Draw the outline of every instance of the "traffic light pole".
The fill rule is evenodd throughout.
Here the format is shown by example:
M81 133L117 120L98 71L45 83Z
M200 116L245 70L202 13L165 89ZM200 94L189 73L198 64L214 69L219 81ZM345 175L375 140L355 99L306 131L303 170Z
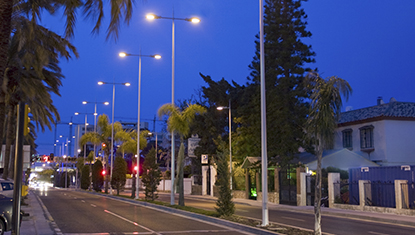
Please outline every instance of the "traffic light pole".
M20 220L21 198L22 181L23 167L23 140L24 136L25 108L25 104L21 101L18 106L18 110L17 119L18 120L16 134L16 149L15 157L14 186L13 203L12 226L12 235L20 235Z

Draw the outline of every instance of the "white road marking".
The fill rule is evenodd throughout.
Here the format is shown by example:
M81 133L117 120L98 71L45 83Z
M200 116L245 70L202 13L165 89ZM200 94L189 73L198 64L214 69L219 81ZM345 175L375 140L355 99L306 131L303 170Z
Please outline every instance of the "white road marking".
M89 204L93 207L98 207L94 204Z
M368 233L379 235L388 235L390 234L381 233L372 231L368 231Z
M282 217L284 216L280 217L283 218L297 221L303 222L306 220L300 219L289 217Z
M84 199L83 201L82 199L81 202L85 203Z
M128 219L123 217L119 215L114 213L107 210L104 210L105 212L110 214L125 221L130 223L134 225L142 228L152 233L156 234L161 235L161 234L148 228L144 226L140 225L136 222L129 220Z

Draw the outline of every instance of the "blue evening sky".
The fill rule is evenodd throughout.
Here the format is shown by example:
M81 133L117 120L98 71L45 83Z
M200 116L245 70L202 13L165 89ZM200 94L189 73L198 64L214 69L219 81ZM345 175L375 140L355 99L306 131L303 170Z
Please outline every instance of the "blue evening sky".
M243 84L250 72L247 66L251 63L255 50L255 35L259 33L259 0L150 0L142 1L138 0L135 5L133 17L129 26L123 25L120 32L118 41L106 40L106 28L108 21L105 21L99 35L91 35L93 24L79 16L73 42L81 57L60 63L65 77L61 91L61 97L54 96L54 103L60 113L62 122L69 122L72 116L75 123L84 123L84 115L75 116L73 112L94 113L94 104L83 105L82 101L112 101L112 85L98 86L97 81L131 82L131 87L116 86L115 103L115 120L132 122L137 121L138 57L118 58L118 53L122 51L138 54L141 48L142 55L161 54L162 60L142 57L141 121L150 121L150 130L152 130L152 121L159 107L164 104L171 102L171 73L172 21L163 19L149 21L144 18L148 12L171 18L174 6L175 17L184 18L198 16L202 21L195 25L186 21L175 21L175 101L189 99L204 83L199 74L210 75L215 81L223 78ZM310 68L318 68L322 77L336 75L348 81L353 89L353 94L344 105L357 109L375 105L377 96L382 96L386 103L392 96L399 101L415 102L415 94L411 91L414 84L411 71L415 49L414 43L415 1L409 0L396 1L378 0L356 1L312 0L302 5L308 16L308 29L314 35L306 41L316 53L316 62ZM39 155L53 153L54 130L38 134L37 142ZM42 24L62 35L64 19L59 15L55 17L43 16ZM98 114L106 113L111 118L111 106L98 105ZM57 135L69 135L68 126L59 124ZM93 124L93 115L88 115L88 122ZM156 131L161 131L159 125Z

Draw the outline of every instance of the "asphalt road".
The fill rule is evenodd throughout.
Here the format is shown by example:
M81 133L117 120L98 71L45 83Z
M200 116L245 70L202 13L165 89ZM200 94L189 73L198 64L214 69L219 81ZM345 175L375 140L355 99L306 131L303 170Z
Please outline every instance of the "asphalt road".
M322 231L327 234L350 235L350 234L357 235L363 234L386 235L409 234L415 234L415 227L411 226L380 222L367 221L363 220L331 216L323 215L322 218ZM314 214L275 209L269 208L269 221L275 223L286 225L303 229L313 230L314 226ZM236 214L241 216L259 219L262 220L262 208L245 204L236 203ZM200 208L207 210L214 210L215 204L214 200L187 198L185 196L185 205L193 207ZM170 195L164 194L159 194L159 200L170 202Z
M212 234L216 235L227 234L234 235L247 233L240 230L221 225L215 224L198 219L153 209L141 206L134 203L115 200L105 197L80 192L60 190L49 188L49 191L35 191L42 201L55 221L61 232L68 235L73 234L156 234Z

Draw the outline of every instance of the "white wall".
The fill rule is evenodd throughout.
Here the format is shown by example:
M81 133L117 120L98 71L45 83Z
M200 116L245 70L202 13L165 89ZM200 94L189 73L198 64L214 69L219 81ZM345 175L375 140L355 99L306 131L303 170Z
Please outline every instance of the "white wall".
M406 121L386 120L385 123L385 130L386 148L387 162L383 165L395 165L408 164L415 165L415 122L411 121Z
M30 168L30 145L24 145L23 148L23 171L26 171L27 168ZM5 145L3 145L0 157L0 168L4 168L4 161L5 149ZM11 153L12 154L14 154L15 150L14 146L12 146ZM15 164L13 163L9 162L11 163L9 164Z
M411 121L391 120L382 120L380 121L371 122L361 124L357 124L338 128L335 133L335 142L334 149L339 149L343 148L342 131L346 129L352 129L352 139L353 147L352 151L372 161L374 161L382 165L392 165L411 164L415 164L415 122ZM360 128L369 125L374 125L373 134L374 151L369 153L361 151L360 144Z

